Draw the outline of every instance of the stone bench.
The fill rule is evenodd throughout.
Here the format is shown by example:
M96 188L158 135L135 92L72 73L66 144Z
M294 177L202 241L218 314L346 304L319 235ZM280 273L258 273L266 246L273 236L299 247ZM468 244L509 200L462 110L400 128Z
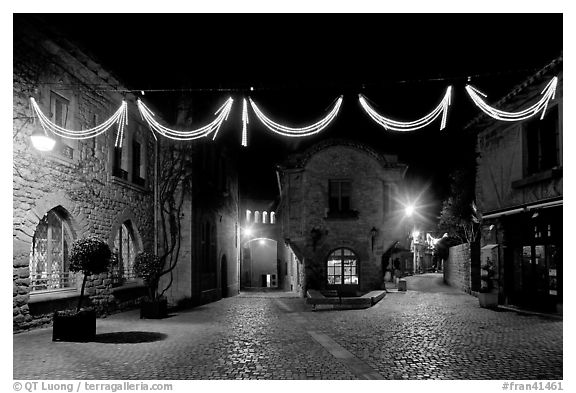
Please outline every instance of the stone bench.
M307 291L306 303L312 305L312 309L315 311L319 309L357 309L368 308L374 305L384 297L386 293L384 290L380 291L372 291L361 296L357 297L352 297L338 296L338 291L320 291L311 289ZM325 296L325 294L331 295L335 292L337 296Z

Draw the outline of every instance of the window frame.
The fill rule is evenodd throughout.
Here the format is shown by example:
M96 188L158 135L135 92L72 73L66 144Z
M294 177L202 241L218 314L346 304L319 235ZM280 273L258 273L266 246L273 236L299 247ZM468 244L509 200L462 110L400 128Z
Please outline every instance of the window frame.
M530 119L522 124L522 130L524 142L523 147L524 152L523 157L523 177L527 178L555 168L561 166L561 149L562 145L561 141L560 118L560 108L557 104L550 107L542 121L539 116ZM543 140L554 143L554 153L550 149L544 150ZM553 136L545 134L553 131ZM546 160L550 160L550 163L545 163ZM547 139L543 139L543 135L547 137ZM553 128L549 126L552 122Z
M76 291L76 286L74 274L69 269L69 255L75 236L65 215L58 211L58 208L53 208L47 212L37 225L33 235L29 262L30 294L35 295L65 291ZM33 269L33 261L36 250L37 238L38 231L41 225L46 225L46 254L44 263L46 267L44 272L38 273L38 269ZM55 255L52 251L52 236L53 228L49 222L51 217L55 217L59 222L60 227L61 257L64 259L57 264L62 266L62 271L54 271L53 266L52 259ZM53 275L57 275L60 280L59 284L51 284L55 286L50 288L51 282L55 279L46 277L47 283L45 289L35 289L36 285L35 282L39 279L33 278L39 274L43 276Z
M335 249L334 249L329 253L325 263L326 269L326 284L329 288L358 287L360 284L360 263L357 252L347 247L340 247ZM354 274L346 274L346 270L345 261L353 259L353 266L348 266L354 269ZM329 266L329 262L336 260L339 262L339 273L336 275L336 265ZM350 282L346 283L346 277L352 278L356 278L355 282ZM330 280L330 277L339 278L339 280ZM334 273L331 275L331 267ZM340 255L335 255L338 251ZM347 251L350 254L346 254Z

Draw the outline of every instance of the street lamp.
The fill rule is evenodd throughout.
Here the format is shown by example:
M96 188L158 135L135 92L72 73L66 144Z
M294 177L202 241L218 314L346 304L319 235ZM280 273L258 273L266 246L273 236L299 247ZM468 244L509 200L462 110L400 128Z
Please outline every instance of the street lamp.
M52 138L39 130L36 130L30 137L32 144L37 150L42 151L50 151L54 148L56 141Z
M417 264L416 243L416 239L419 235L419 233L415 227L415 219L414 217L416 212L416 208L414 204L409 204L405 206L405 216L411 219L412 223L412 229L411 236L412 240L413 262L413 274L416 274Z

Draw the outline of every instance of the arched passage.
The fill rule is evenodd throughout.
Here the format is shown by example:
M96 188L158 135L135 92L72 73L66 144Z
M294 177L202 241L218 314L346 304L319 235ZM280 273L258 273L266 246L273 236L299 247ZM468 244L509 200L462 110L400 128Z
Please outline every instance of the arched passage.
M254 238L244 243L242 248L241 281L241 288L271 288L278 287L278 264L277 241L269 238Z

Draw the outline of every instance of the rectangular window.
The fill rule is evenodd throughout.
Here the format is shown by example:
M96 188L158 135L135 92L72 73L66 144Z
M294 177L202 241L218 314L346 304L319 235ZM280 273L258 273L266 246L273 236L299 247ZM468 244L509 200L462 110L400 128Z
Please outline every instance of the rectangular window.
M145 186L145 181L142 175L142 171L143 167L142 162L142 146L140 142L136 140L132 140L132 179L133 183L141 186Z
M124 169L122 165L123 161L123 156L125 156L125 152L123 152L123 148L119 147L114 147L113 166L113 176L126 180L128 180L128 172Z
M526 143L525 145L527 157L525 163L525 175L531 175L558 166L560 154L558 110L557 105L547 111L545 116L541 121L539 116L526 123L525 128Z
M329 211L333 213L336 212L349 212L351 207L350 205L351 187L351 182L348 180L329 180Z
M50 97L50 107L51 121L59 127L66 128L68 123L70 102L65 98L54 92L51 92ZM65 141L67 140L56 135L52 135L57 142L54 151L69 159L74 159L74 149Z

